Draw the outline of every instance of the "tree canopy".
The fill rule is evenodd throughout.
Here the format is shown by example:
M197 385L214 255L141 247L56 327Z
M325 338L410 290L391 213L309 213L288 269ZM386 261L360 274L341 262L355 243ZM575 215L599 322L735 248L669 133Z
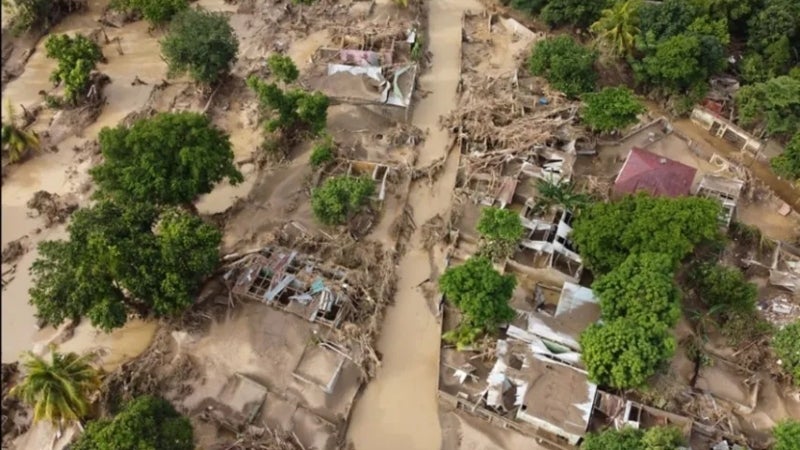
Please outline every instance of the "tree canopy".
M654 252L667 254L676 262L688 255L698 243L718 238L718 224L719 204L713 200L693 197L670 198L654 197L642 193L607 203L592 203L576 219L571 236L587 266L597 274L603 274L622 264L630 253Z
M595 383L621 389L641 387L657 371L658 367L672 356L676 347L675 341L665 324L651 325L639 324L635 318L623 318L600 324L593 324L582 333L580 338L581 356L586 365L590 377Z
M597 279L592 285L593 290L600 300L603 319L607 321L628 317L633 319L643 326L665 324L670 327L675 325L680 315L679 301L680 293L673 281L674 262L669 255L657 253L632 254L620 265L607 274Z
M280 130L286 134L294 135L299 132L307 131L314 135L320 134L325 128L327 121L327 109L329 105L329 100L324 94L317 92L310 93L296 88L281 89L276 83L268 83L254 75L247 79L248 86L257 94L261 107L272 114L272 118L265 123L265 127L268 132ZM290 68L282 67L281 71L290 71ZM288 79L283 75L278 75L279 78Z
M160 317L179 313L193 303L193 296L203 278L216 268L221 233L212 226L205 224L197 217L178 210L168 210L162 213L150 203L122 204L104 200L91 207L76 211L68 228L70 239L66 241L44 241L39 246L39 256L32 266L33 286L30 290L31 302L37 310L37 316L49 324L57 326L67 320L87 316L95 327L108 331L123 325L131 311L143 314L152 313Z
M777 174L790 180L800 180L800 131L798 131L789 142L782 153L770 161L772 168Z
M322 223L328 225L334 225L343 224L362 208L369 200L375 190L375 183L368 177L354 177L345 175L333 177L326 180L322 186L312 191L311 205L315 217Z
M783 369L793 377L795 384L800 385L800 345L797 344L800 342L800 320L785 326L775 333L772 344L775 353L782 362Z
M73 352L63 353L56 351L55 346L50 346L50 362L30 352L26 353L22 363L24 378L9 392L13 396L18 397L24 402L33 407L34 421L47 420L53 423L59 423L67 421L78 421L90 413L90 405L88 398L100 383L98 373L91 365L92 354L81 356Z
M644 106L628 88L622 87L607 87L596 93L588 93L583 96L586 105L581 114L583 121L594 130L605 133L621 129L636 122L638 115L646 111Z
M775 439L775 444L772 450L800 450L800 421L788 419L780 422L773 428L773 435Z
M485 241L482 251L491 258L504 258L512 255L523 234L524 230L519 215L511 210L503 209L492 207L487 207L482 210L477 229Z
M149 202L161 205L189 204L200 195L210 192L216 183L226 178L233 184L241 182L243 177L233 164L234 156L228 136L221 130L212 125L208 117L195 113L161 113L151 118L141 119L128 128L123 125L113 128L104 128L98 135L104 162L89 171L100 188L100 194L126 201Z
M760 129L764 129L767 134L775 136L791 136L800 131L800 79L796 79L789 76L781 76L764 82L744 86L737 92L735 97L739 118L742 124L746 126L756 126Z
M627 0L623 1L617 1L609 8L602 11L599 19L591 25L590 31L595 34L597 41L605 44L610 47L612 52L618 56L631 55L635 45L635 39L639 31L639 9L642 4L642 0Z
M643 430L630 427L625 427L621 430L607 429L599 433L591 433L587 435L581 446L581 450L673 450L685 444L685 440L680 430L674 427L665 427L657 426Z
M576 97L583 93L593 91L597 78L597 74L594 69L597 53L576 43L571 37L562 35L557 37L549 38L537 42L534 46L528 62L529 69L532 74L546 78L551 85L569 97Z
M463 264L458 266L448 268L438 281L440 290L452 304L459 308L463 316L459 329L456 333L461 338L468 335L466 339L455 339L460 340L459 344L467 344L479 334L483 332L493 332L500 324L510 321L515 315L514 311L508 304L516 285L516 280L512 274L502 275L493 268L490 260L484 257L472 257Z
M693 266L690 272L690 282L699 296L708 307L720 309L720 313L727 315L740 314L746 314L754 312L757 298L757 286L747 281L743 274L739 269L718 264L701 263Z
M88 90L90 82L90 73L94 68L97 62L103 59L102 51L94 42L81 34L77 34L73 37L66 34L51 35L45 43L46 57L58 60L58 66L49 77L53 83L64 86L64 95L67 102L74 105L78 103L80 99Z
M124 11L133 11L143 14L141 15L153 25L160 25L168 22L178 13L188 8L189 5L187 0L112 0L110 7L117 10Z
M548 0L546 6L542 7L540 18L551 25L563 25L567 24L585 28L597 20L600 16L602 10L610 5L612 0L598 0L594 1L576 0Z
M634 72L639 82L652 87L661 89L667 93L686 93L700 90L704 92L707 88L707 80L709 76L717 73L724 69L726 62L724 45L715 37L708 35L698 35L691 32L687 32L669 37L652 44L646 44L643 48L646 55L640 63L634 64Z
M318 141L313 148L309 160L310 165L314 168L317 168L323 166L329 162L334 160L335 156L335 148L333 140L330 136L326 136Z
M161 50L169 66L170 74L177 75L188 72L193 79L201 83L212 84L229 71L238 53L238 41L225 15L218 13L192 9L185 9L174 17L170 26L168 35L161 41Z
M194 438L192 425L189 419L179 414L169 402L160 398L142 395L125 405L124 409L112 419L103 419L90 422L85 431L72 446L71 450L142 450L147 449L170 450L194 450Z
M273 75L279 80L287 84L296 81L299 76L299 71L289 56L273 54L267 59L268 66Z

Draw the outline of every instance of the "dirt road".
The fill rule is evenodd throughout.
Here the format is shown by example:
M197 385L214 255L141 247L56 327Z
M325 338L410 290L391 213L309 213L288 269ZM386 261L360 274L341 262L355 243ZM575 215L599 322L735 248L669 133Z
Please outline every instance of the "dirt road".
M384 449L406 449L433 450L441 447L441 433L437 411L437 389L440 327L426 298L418 286L441 269L431 267L429 255L420 242L420 227L411 237L407 252L401 259L398 269L398 288L395 303L387 312L378 346L383 355L383 362L376 378L370 383L354 409L348 435L357 450ZM456 90L460 73L461 16L465 10L481 10L481 4L460 0L429 0L428 5L428 32L426 36L433 59L433 66L420 80L422 89L432 92L415 107L413 124L429 131L417 164L422 167L446 154L450 146L450 138L445 130L439 129L439 117L454 109L457 99ZM409 203L413 209L415 223L421 224L437 214L449 211L460 156L454 151L449 157L443 173L432 186L423 180L410 186Z

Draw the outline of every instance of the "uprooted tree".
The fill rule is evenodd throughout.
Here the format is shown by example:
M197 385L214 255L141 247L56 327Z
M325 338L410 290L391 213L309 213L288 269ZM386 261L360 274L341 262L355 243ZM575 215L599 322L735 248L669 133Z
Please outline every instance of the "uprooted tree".
M322 223L328 225L338 225L346 223L351 217L360 211L369 201L375 190L375 183L369 177L354 177L345 175L333 177L326 180L322 186L312 191L311 205L315 217Z
M446 298L461 311L462 320L456 329L445 333L443 340L454 343L461 347L469 345L482 334L495 332L498 326L513 319L515 312L508 304L516 285L516 280L512 274L502 275L493 268L490 260L484 257L472 257L463 264L455 267L448 268L439 280L439 288Z
M8 158L9 163L14 163L19 161L29 153L40 149L40 142L37 135L33 130L29 131L17 124L16 116L9 100L7 101L6 108L6 113L3 118L1 142L2 142L2 151Z
M635 318L623 318L600 324L593 324L582 333L580 339L581 357L586 365L590 377L595 383L620 389L636 388L645 385L649 377L655 374L659 367L673 355L677 344L665 324L639 324Z
M643 113L646 109L642 103L638 101L634 93L625 87L608 87L596 93L588 93L583 96L586 105L581 114L582 120L593 130L605 133L619 130L636 122L639 114Z
M228 73L236 57L238 50L238 41L225 15L218 13L192 9L186 9L176 15L172 21L167 35L161 42L161 50L168 64L170 73L174 75L188 73L195 81L206 84L212 84Z
M587 266L597 274L603 274L622 264L630 253L652 252L668 254L676 263L688 255L701 242L717 239L719 234L718 225L719 204L713 200L694 197L672 198L654 197L641 193L614 202L590 204L576 219L571 236Z
M194 113L161 113L151 118L141 119L128 128L123 125L113 128L104 128L99 135L99 143L105 161L90 171L99 188L99 195L125 201L150 202L160 205L190 204L197 196L210 192L216 183L224 179L235 185L244 179L233 163L234 155L228 136L221 130L212 125L206 116Z
M67 103L74 105L78 104L80 100L88 91L91 83L90 74L97 62L103 60L103 55L97 44L81 34L70 36L66 34L50 36L45 44L46 57L58 60L58 65L49 78L55 85L64 85L64 96Z
M72 446L72 450L131 450L148 449L171 450L191 450L195 447L193 429L190 420L183 416L166 400L150 396L141 396L126 404L120 413L111 419L103 419L90 422L85 431Z
M524 230L519 215L513 211L509 210L492 207L487 207L482 210L480 219L477 225L477 229L483 239L481 254L493 259L503 259L512 255L515 251L516 247L523 235Z
M569 97L575 98L584 93L594 91L597 75L594 69L594 64L598 53L580 45L570 37L561 35L557 37L549 38L540 41L535 44L528 62L528 68L533 75L544 77L553 87L561 91Z
M30 290L30 302L36 309L37 316L46 323L56 326L66 321L86 316L94 326L107 331L124 325L131 311L142 315L153 314L158 317L170 316L181 312L193 303L193 298L203 279L216 268L221 235L216 228L185 212L172 209L162 212L150 203L122 204L104 200L94 206L76 211L68 228L69 240L45 241L39 245L39 256L32 266L33 286Z

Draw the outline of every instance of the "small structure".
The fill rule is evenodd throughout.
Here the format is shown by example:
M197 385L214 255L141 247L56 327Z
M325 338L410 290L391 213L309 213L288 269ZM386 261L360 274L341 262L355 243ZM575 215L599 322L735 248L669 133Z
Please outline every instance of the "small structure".
M769 280L771 284L785 288L795 293L800 292L800 249L787 243L782 241L778 241L773 254L772 265L770 269L770 275Z
M742 189L744 185L743 181L715 175L706 174L702 178L698 187L696 195L703 197L715 199L721 204L722 208L719 218L720 225L726 229L729 227L732 218Z
M339 376L346 361L345 353L334 344L329 342L323 342L319 344L306 347L300 360L294 370L292 374L295 378L318 387L326 394L332 394Z
M550 211L542 217L537 217L536 204L532 199L528 199L519 214L525 231L523 238L520 243L520 247L533 251L538 255L546 256L545 266L556 269L578 281L582 273L583 266L581 257L577 253L572 243L568 237L572 230L571 224L574 217L570 211L559 209Z
M594 407L598 418L612 423L615 429L619 430L625 427L632 427L638 429L645 429L660 426L671 426L677 428L682 432L684 439L689 442L692 431L693 421L689 418L664 411L651 407L602 391L598 391L597 400Z
M689 195L696 171L694 168L670 159L652 153L640 148L634 147L629 153L623 166L615 181L614 190L615 194L632 194L638 191L644 191L656 196L675 197Z
M728 120L721 117L710 110L700 106L696 106L693 110L690 117L693 122L715 136L725 139L737 145L742 151L746 151L755 157L759 155L764 145L762 142L755 138L745 131L732 123Z
M392 168L384 164L367 161L349 161L347 169L347 175L350 176L368 176L377 184L377 200L382 201L385 199L387 184Z

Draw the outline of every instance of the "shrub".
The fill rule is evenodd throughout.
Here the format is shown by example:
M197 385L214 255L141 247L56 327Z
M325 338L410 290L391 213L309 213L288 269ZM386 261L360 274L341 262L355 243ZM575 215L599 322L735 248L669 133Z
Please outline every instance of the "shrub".
M332 138L328 137L320 140L313 148L310 157L310 164L313 168L317 168L326 164L334 160L334 154L335 150Z
M790 180L800 180L800 131L795 134L782 153L770 161L771 166L775 173Z
M685 440L680 430L674 427L667 426L665 427L658 426L642 430L626 427L620 430L608 429L600 433L589 433L581 446L581 450L674 450L684 444Z
M638 115L646 111L644 106L629 89L622 87L605 88L599 92L585 94L583 98L586 104L582 112L583 121L594 130L606 133L618 130L636 122Z
M484 244L480 252L491 258L503 259L512 255L523 234L524 230L518 214L511 210L489 207L482 210L480 219L477 225L477 229L484 239Z
M776 354L781 360L784 370L793 377L795 384L800 385L800 344L800 320L784 327L776 332L772 344L774 350Z
M322 223L328 225L336 225L345 223L366 204L375 190L375 184L369 177L338 176L327 179L321 187L313 190L311 199L314 216Z
M777 424L773 430L773 434L776 440L775 445L772 450L800 450L800 422L791 419L787 419Z
M747 282L742 272L736 268L723 266L718 264L701 263L694 265L690 273L690 282L699 296L707 306L725 315L738 314L747 314L754 311L757 297L757 287L752 283Z
M143 14L141 15L153 25L159 25L169 22L175 15L184 10L188 9L189 3L187 0L111 0L110 8L121 11L133 11Z
M77 11L85 7L85 2L81 0L3 0L3 14L9 13L13 16L12 29L16 35L34 28L48 29L52 26L61 18L72 12Z
M593 66L597 57L597 53L582 46L567 36L560 36L536 42L528 62L529 69L532 74L546 78L551 85L569 97L574 98L583 93L593 91L595 87L597 76Z
M310 93L297 89L291 89L283 90L274 83L267 83L255 76L250 76L247 81L248 86L257 94L261 107L271 113L273 117L265 123L265 127L268 132L281 131L286 135L293 135L306 131L314 135L320 134L325 128L327 120L327 109L329 105L329 99L324 95L318 92Z
M299 76L299 71L293 62L290 57L276 54L272 54L267 60L268 66L273 75L281 81L285 83L291 83L297 80Z
M170 74L177 75L188 72L194 80L201 83L212 84L229 71L238 52L238 41L226 17L222 14L190 9L186 9L175 16L170 26L168 35L161 41L161 49L169 66Z
M51 81L58 85L63 83L66 101L74 105L78 103L80 98L86 93L89 87L90 80L89 76L98 61L102 60L103 56L98 46L88 38L79 34L74 37L64 34L50 36L45 44L46 57L58 60L58 65L56 69L50 76Z

